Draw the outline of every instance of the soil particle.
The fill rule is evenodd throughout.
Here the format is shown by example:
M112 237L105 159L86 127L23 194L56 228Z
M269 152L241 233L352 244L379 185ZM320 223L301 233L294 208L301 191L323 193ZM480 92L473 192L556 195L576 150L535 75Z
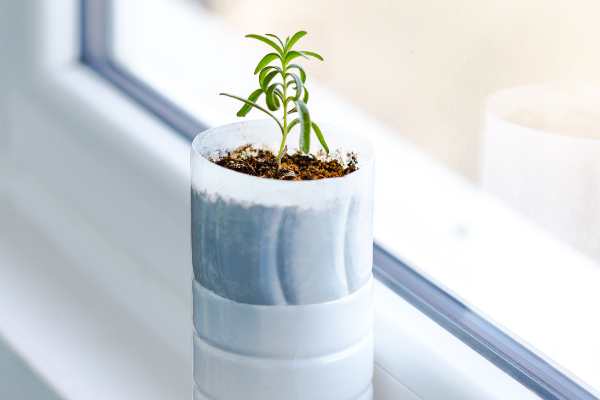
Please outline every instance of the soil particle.
M318 157L311 154L306 155L298 153L292 154L286 154L282 157L281 166L278 165L276 156L269 150L257 150L248 145L239 148L223 157L210 160L216 164L232 170L254 176L271 179L299 181L304 180L312 180L336 177L341 177L358 170L356 154L348 154L345 167L338 159L329 159L325 157Z

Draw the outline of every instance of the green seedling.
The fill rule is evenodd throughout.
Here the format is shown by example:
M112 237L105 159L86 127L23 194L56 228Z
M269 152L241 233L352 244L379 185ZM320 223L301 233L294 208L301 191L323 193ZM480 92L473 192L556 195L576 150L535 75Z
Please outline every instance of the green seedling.
M271 46L276 52L267 54L258 64L254 72L258 76L260 88L251 93L247 99L233 95L222 93L220 94L237 99L245 103L236 115L243 118L254 108L263 111L276 121L281 130L282 140L277 159L280 164L284 152L287 135L295 125L300 124L301 133L299 147L301 152L308 154L310 146L310 134L312 129L326 152L330 153L318 124L311 121L307 105L309 95L305 85L306 73L300 65L290 62L299 57L313 57L319 60L324 61L321 56L313 52L292 50L297 41L305 35L306 31L301 31L283 41L275 35L271 34L264 35L277 39L278 44L266 37L252 34L245 36L259 40ZM265 100L268 110L255 102L265 93ZM282 121L270 112L279 110L283 105L283 116ZM288 123L288 116L295 113L299 114L297 118ZM281 67L270 64L275 61L280 61ZM294 107L287 111L292 102Z

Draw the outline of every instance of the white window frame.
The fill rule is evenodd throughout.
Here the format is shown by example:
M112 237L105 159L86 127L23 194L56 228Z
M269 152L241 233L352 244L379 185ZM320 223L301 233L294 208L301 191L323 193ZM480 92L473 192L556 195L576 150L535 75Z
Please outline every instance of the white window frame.
M66 255L77 271L100 287L112 306L135 319L168 350L173 364L191 365L191 313L189 239L189 142L159 118L79 61L80 3L76 0L55 1L51 0L1 0L0 22L11 29L14 39L10 45L10 90L5 91L7 103L11 103L9 155L2 158L1 193ZM375 352L375 387L377 400L396 398L419 399L528 399L536 396L383 284L376 282ZM52 372L53 364L28 350L29 342L19 339L19 331L0 316L0 338L33 369L38 376L64 398L78 398L74 387L82 383L69 378L69 373L82 375L82 371L71 371L59 376ZM90 389L86 399L103 398L94 394L94 386L123 384L111 381L109 370L93 369L94 373L83 374ZM39 339L63 351L65 357L76 357L66 342L50 337ZM140 367L146 361L138 354ZM73 243L91 244L80 248ZM8 83L0 78L0 88ZM5 135L0 143L8 142ZM189 382L191 395L191 366Z

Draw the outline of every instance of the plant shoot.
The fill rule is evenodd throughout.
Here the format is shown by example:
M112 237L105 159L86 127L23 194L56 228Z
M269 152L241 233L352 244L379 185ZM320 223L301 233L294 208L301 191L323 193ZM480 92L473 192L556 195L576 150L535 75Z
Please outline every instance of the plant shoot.
M301 129L299 148L302 153L308 154L310 146L310 134L312 129L328 154L329 150L319 127L311 121L307 105L309 94L305 86L306 74L303 68L299 65L291 62L298 57L313 57L322 61L322 57L314 52L293 50L292 48L300 38L306 35L306 31L300 31L283 41L275 35L269 33L264 36L251 34L246 36L263 42L272 47L276 52L267 54L258 64L254 72L258 77L260 88L251 93L247 99L233 95L222 93L220 94L237 99L245 103L236 115L243 118L254 108L263 111L276 121L281 130L282 140L279 152L276 160L280 164L284 152L287 135L294 126L299 124ZM265 95L266 109L256 103L263 94ZM283 116L282 121L272 113L283 107ZM293 114L299 115L289 123L288 119ZM273 41L265 36L275 38L279 43ZM270 65L275 61L282 66Z

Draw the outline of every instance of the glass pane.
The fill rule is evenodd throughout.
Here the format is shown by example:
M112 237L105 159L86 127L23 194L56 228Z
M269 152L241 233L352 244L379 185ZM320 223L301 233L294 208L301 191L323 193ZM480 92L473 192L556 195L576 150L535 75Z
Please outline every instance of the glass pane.
M596 390L600 392L600 320L597 308L600 303L600 28L600 3L585 1L497 0L342 1L234 0L120 0L114 4L114 59L193 115L213 125L236 121L237 103L217 96L222 91L248 96L258 85L252 71L269 47L242 36L248 33L275 33L285 36L304 29L309 33L297 46L323 55L326 62L305 61L315 119L344 125L372 140L379 152L376 210L376 240L522 339L528 345Z

